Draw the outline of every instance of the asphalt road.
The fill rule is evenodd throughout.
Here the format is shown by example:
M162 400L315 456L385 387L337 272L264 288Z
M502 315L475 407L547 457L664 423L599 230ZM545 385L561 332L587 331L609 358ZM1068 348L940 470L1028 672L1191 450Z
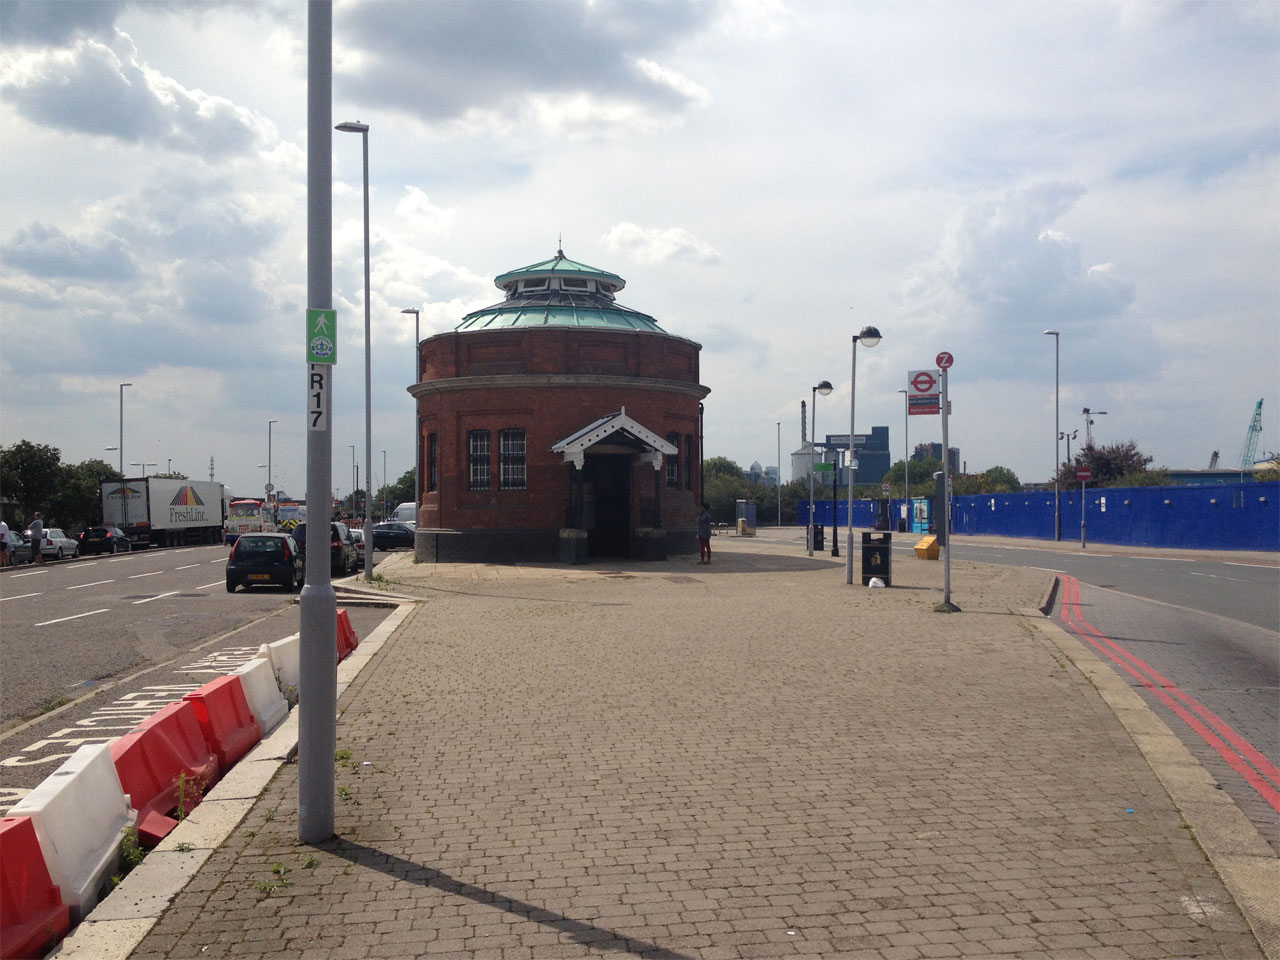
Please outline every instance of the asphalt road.
M41 781L82 744L113 740L164 705L251 659L260 646L298 633L300 617L295 595L274 587L225 593L225 546L209 546L143 552L7 570L0 577L0 610L6 631L0 661L5 680L0 696L5 718L0 740L0 811L6 808ZM388 608L350 607L348 612L357 636L366 637L389 612Z
M0 570L0 613L4 626L4 643L0 647L0 728L6 728L136 671L183 656L211 638L227 634L292 605L295 596L275 587L225 593L226 546L212 545L108 555Z

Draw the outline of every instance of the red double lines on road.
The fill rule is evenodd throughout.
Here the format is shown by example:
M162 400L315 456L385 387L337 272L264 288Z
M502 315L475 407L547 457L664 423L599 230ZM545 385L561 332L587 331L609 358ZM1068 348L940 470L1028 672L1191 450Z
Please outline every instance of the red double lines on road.
M1061 617L1074 633L1130 675L1184 721L1278 812L1280 812L1280 770L1244 738L1205 706L1180 689L1151 666L1115 641L1105 636L1085 620L1080 612L1079 583L1074 577L1059 573L1063 589Z

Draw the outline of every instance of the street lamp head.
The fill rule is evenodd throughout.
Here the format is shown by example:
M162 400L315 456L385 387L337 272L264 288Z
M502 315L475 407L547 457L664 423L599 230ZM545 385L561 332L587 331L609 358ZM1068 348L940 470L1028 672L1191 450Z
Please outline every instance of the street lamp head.
M855 339L868 348L876 346L882 339L880 331L874 326L869 326L864 327Z
M902 393L907 395L909 391L905 388L899 388L896 392Z
M132 386L134 384L131 382L123 382L118 385L122 387Z
M831 394L834 388L829 381L823 380L818 383L813 389L817 394L825 396Z
M362 133L367 133L369 129L369 125L359 122L344 122L335 126L335 129L342 132Z
M1051 329L1043 331L1043 335L1051 335L1057 337L1060 335L1058 330Z
M411 314L417 317L420 311L416 308L405 308L400 311L403 314Z

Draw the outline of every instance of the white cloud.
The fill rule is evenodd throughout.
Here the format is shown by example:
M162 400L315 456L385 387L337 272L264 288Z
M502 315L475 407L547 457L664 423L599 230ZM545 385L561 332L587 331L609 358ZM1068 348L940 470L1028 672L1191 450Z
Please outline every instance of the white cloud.
M697 238L683 228L645 228L630 222L620 222L611 227L601 240L607 249L624 253L637 262L648 265L653 265L675 260L687 260L703 264L718 264L721 259L720 254L709 244Z

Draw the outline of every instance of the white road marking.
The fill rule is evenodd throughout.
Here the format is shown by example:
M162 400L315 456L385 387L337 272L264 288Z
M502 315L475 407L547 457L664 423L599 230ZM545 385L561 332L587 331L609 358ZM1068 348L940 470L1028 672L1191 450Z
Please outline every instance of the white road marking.
M100 609L80 614L53 620L35 623L34 626L39 626L50 625L77 619L101 613L108 612L107 608Z
M73 586L72 586L65 589L72 590L81 589L93 586L116 582L113 580L105 580Z
M171 596L176 595L179 591L172 591L140 600L134 601L133 600L132 605L138 605Z
M198 564L192 564L190 565L181 566L175 569L180 570L190 569L194 568L198 566Z
M31 593L9 597L0 598L0 602L8 600L13 600L26 598L40 596L43 594L36 591L36 593Z
M212 583L200 586L194 589L207 589L221 584L225 586L225 580L220 580Z
M135 575L130 575L127 579L134 579L141 578L163 574L166 571L155 571L153 572Z
M1150 556L1134 556L1129 559L1140 560L1166 561L1173 562L1196 562L1195 558L1166 557Z
M19 574L13 574L10 578L20 578L35 575L42 575L48 572L44 570L38 570Z
M1274 565L1251 563L1231 561L1222 561L1227 565L1241 566L1266 569L1275 569Z

